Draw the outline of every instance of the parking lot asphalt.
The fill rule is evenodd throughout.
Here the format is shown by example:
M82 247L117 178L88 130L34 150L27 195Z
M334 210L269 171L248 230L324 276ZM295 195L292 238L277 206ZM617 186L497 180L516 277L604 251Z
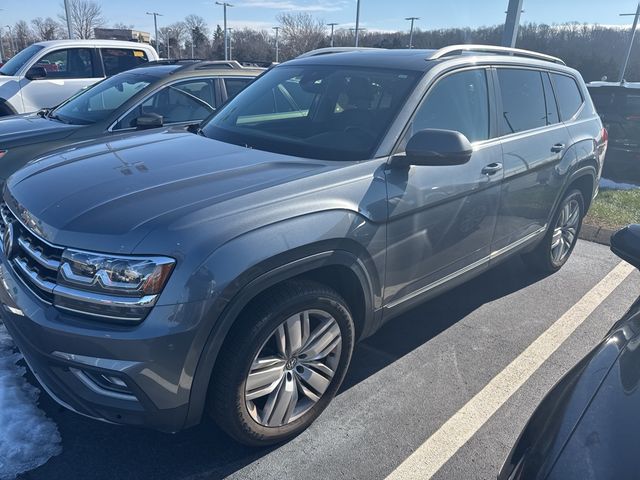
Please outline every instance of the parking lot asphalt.
M19 477L23 479L218 479L268 479L387 478L418 478L405 462L411 455L428 457L435 453L420 447L495 378L621 263L605 246L579 241L571 259L559 273L546 277L532 275L517 257L508 261L472 281L414 309L386 325L379 333L357 345L349 374L339 395L311 428L287 444L267 449L251 449L232 442L210 422L174 435L95 422L62 409L43 393L39 405L57 424L62 438L62 453L43 466ZM553 384L600 340L640 293L640 273L634 272L612 288L612 293L598 300L564 342L527 376L521 387L503 399L494 414L481 422L467 441L450 438L461 443L432 475L434 479L494 479L502 462L534 408Z

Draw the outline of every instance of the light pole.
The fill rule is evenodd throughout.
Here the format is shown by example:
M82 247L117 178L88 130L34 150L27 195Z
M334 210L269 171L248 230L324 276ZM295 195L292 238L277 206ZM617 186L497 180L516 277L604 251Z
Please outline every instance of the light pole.
M154 19L155 39L156 43L156 47L159 52L159 43L158 34L157 17L159 16L163 16L162 14L155 12L146 12L147 15L153 15Z
M357 0L356 16L355 31L355 47L358 47L359 39L359 27L360 7L360 0Z
M0 27L0 63L3 63L5 55L4 56L3 37L3 33L1 25ZM4 9L0 9L1 12Z
M520 17L522 12L523 0L509 0L508 9L506 13L507 14L503 34L502 46L507 47L515 47L517 38L520 21Z
M68 34L68 38L71 39L73 38L72 31L72 23L69 6L69 2L68 0L64 0L64 4L66 19Z
M17 54L15 41L13 37L12 28L10 25L5 25L9 32L10 40L10 44L12 51L13 55Z
M233 28L229 27L228 29L229 35L229 60L232 60L232 46L233 38L232 31L233 33Z
M640 2L639 2L635 14L619 14L622 16L635 15L633 24L629 43L625 57L619 76L619 81L621 85L624 81L624 78L632 50L636 32L639 19L640 15Z
M334 47L334 27L338 25L338 23L328 23L330 24L326 24L331 27L330 44L331 47Z
M277 26L271 28L276 31L275 32L275 62L278 63L279 61L279 31L281 27Z
M233 5L229 3L216 1L215 4L223 6L224 18L224 44L225 56L225 60L228 60L228 39L227 16L227 7L233 7Z
M412 45L414 26L414 21L420 19L420 17L408 17L404 19L407 20L411 22L409 40L409 49L413 48L413 43Z

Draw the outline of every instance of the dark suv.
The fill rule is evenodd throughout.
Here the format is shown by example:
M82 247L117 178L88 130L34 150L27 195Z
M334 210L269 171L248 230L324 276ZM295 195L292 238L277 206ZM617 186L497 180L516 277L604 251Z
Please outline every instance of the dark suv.
M282 441L304 430L327 406L342 383L356 341L374 333L383 323L418 303L475 276L511 255L520 254L536 269L552 273L566 262L575 244L582 219L596 192L607 141L580 74L555 58L521 50L465 45L437 50L319 50L271 69L224 106L197 132L165 131L73 149L32 162L7 180L3 194L0 293L2 319L43 387L62 404L82 414L116 423L141 424L172 432L198 423L206 409L224 430L243 443L258 445Z

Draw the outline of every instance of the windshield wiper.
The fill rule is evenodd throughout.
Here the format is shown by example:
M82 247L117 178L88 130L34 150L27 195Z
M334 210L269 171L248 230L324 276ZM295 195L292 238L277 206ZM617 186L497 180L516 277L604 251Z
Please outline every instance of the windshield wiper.
M41 108L36 114L41 117L45 118L48 117L52 109L50 108Z

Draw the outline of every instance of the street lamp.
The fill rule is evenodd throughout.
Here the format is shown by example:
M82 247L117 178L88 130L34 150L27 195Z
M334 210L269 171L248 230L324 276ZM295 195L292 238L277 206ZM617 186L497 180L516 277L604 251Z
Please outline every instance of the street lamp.
M233 37L232 33L234 29L230 27L228 28L229 36L229 60L232 60L232 47Z
M357 0L356 18L355 29L355 47L358 47L359 39L359 27L360 7L360 0Z
M1 25L0 27L0 63L3 63L5 55L4 56L3 39L3 33ZM3 9L0 9L0 11L3 11Z
M333 47L334 45L334 27L338 25L338 23L328 23L330 24L326 24L331 27L330 46Z
M225 2L216 1L215 4L223 6L224 18L224 44L225 56L225 60L228 60L228 40L227 17L227 7L233 7L233 5L229 3Z
M10 38L10 45L14 56L17 52L16 47L15 40L13 37L12 28L10 25L6 25L4 26L8 29Z
M271 28L276 31L275 32L275 62L278 63L279 61L279 31L281 27L277 26Z
M153 15L154 19L155 39L156 44L156 48L159 50L158 28L157 23L157 17L159 16L163 16L162 14L155 12L146 12L147 15Z
M412 45L414 26L414 21L420 19L420 17L408 17L404 19L407 20L411 22L410 32L409 41L409 49L413 48L413 43Z

